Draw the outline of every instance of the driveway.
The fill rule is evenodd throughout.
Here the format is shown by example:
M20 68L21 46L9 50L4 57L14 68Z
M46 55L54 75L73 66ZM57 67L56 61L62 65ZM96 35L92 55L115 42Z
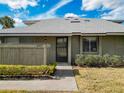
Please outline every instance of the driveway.
M78 90L74 76L72 66L65 64L60 64L57 66L57 70L55 74L55 79L51 80L17 80L19 81L15 80L1 80L0 83L0 90L24 90L35 91L42 90L46 91L45 90L49 91L53 90L52 91L56 90L54 91L76 91Z

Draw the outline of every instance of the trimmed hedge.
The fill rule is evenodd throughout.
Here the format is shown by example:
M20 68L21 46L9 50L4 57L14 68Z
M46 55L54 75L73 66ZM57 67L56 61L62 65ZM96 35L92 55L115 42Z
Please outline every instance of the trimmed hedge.
M124 65L124 58L120 56L116 55L111 55L111 56L107 54L102 56L98 55L86 55L80 54L76 56L76 60L75 61L76 65L81 66L96 67L123 67Z
M39 76L50 75L54 73L56 65L49 65L35 66L30 66L16 65L0 65L0 75L2 75L9 76L7 75L14 76L31 76L35 75Z

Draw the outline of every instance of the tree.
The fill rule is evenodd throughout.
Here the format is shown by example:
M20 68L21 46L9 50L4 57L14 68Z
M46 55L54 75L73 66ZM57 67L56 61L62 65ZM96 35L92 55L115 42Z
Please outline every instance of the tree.
M0 23L3 27L3 29L10 28L14 28L15 21L11 18L7 16L0 18Z

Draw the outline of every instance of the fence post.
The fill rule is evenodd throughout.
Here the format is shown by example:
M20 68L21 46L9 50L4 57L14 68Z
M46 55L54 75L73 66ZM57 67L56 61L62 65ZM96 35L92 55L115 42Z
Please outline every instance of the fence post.
M43 45L44 51L44 65L48 64L47 63L47 45L45 44Z

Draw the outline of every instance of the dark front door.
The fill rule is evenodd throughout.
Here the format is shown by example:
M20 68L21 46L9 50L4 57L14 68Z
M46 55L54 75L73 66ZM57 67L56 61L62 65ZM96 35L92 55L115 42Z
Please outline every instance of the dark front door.
M56 40L56 61L59 62L67 62L68 60L68 38L66 37L57 37Z

